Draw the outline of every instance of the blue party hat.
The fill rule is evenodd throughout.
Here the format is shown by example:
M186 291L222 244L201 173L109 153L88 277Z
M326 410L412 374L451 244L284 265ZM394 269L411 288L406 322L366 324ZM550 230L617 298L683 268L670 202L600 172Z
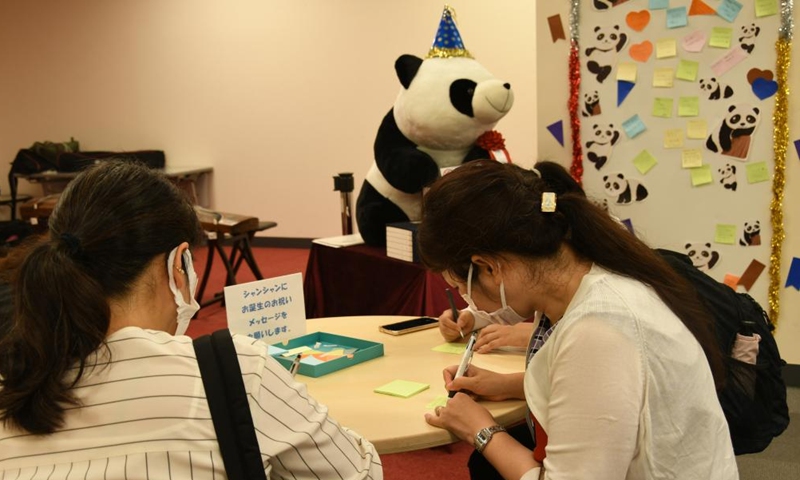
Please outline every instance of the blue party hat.
M432 46L426 58L443 58L460 57L473 58L464 46L463 41L454 20L455 12L453 8L448 5L445 5L436 35Z

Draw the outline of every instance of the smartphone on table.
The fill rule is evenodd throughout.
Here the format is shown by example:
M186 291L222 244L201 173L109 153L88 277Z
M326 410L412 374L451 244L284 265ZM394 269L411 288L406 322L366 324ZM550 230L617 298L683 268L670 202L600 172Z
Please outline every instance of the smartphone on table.
M420 317L412 319L379 326L379 331L392 335L401 335L434 327L438 325L438 319L433 317Z

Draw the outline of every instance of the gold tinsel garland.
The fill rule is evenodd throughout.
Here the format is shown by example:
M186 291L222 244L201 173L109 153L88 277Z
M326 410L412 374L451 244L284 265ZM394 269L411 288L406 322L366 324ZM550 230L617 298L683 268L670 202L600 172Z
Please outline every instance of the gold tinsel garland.
M774 146L774 172L772 190L772 200L770 206L772 233L769 275L770 279L768 295L769 309L769 318L773 324L777 325L780 312L780 296L782 249L783 241L785 237L783 222L783 204L785 181L786 155L789 142L788 106L789 91L788 74L791 57L791 40L787 38L781 38L776 42L777 58L776 78L779 88L776 94L773 118L774 130L773 134Z

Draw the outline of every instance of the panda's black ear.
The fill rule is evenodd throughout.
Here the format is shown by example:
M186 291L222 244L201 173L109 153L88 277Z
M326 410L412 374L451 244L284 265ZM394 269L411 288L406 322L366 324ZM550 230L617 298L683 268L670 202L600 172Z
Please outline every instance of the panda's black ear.
M403 87L407 89L410 85L422 63L422 59L413 55L403 54L395 61L395 69L399 80Z
M601 28L600 26L596 26L594 30L594 32L598 32Z
M759 108L755 107L753 109L756 114L760 114L760 112Z
M606 175L604 176L603 177L603 182L604 182L608 180L608 176Z
M732 112L736 107L736 106L737 105L733 104L729 106L728 111L728 112Z
M710 243L706 243L705 246L710 249L711 248L711 244Z
M687 249L689 249L690 248L692 244L691 243L687 243L684 248Z

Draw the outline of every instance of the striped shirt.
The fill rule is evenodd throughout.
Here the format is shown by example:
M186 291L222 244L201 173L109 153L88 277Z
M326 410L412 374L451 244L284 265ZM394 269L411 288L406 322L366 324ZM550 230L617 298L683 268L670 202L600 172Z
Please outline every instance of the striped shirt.
M65 412L63 428L48 436L35 436L0 424L0 480L69 479L226 479L225 472L191 339L185 336L174 337L168 333L127 327L107 337L110 357L102 347L96 355L97 366L87 371L74 390L80 406L68 406ZM341 426L328 416L327 408L308 396L305 385L295 382L287 370L268 355L266 345L249 337L233 335L265 470L271 479L383 479L382 466L373 445L354 432Z

